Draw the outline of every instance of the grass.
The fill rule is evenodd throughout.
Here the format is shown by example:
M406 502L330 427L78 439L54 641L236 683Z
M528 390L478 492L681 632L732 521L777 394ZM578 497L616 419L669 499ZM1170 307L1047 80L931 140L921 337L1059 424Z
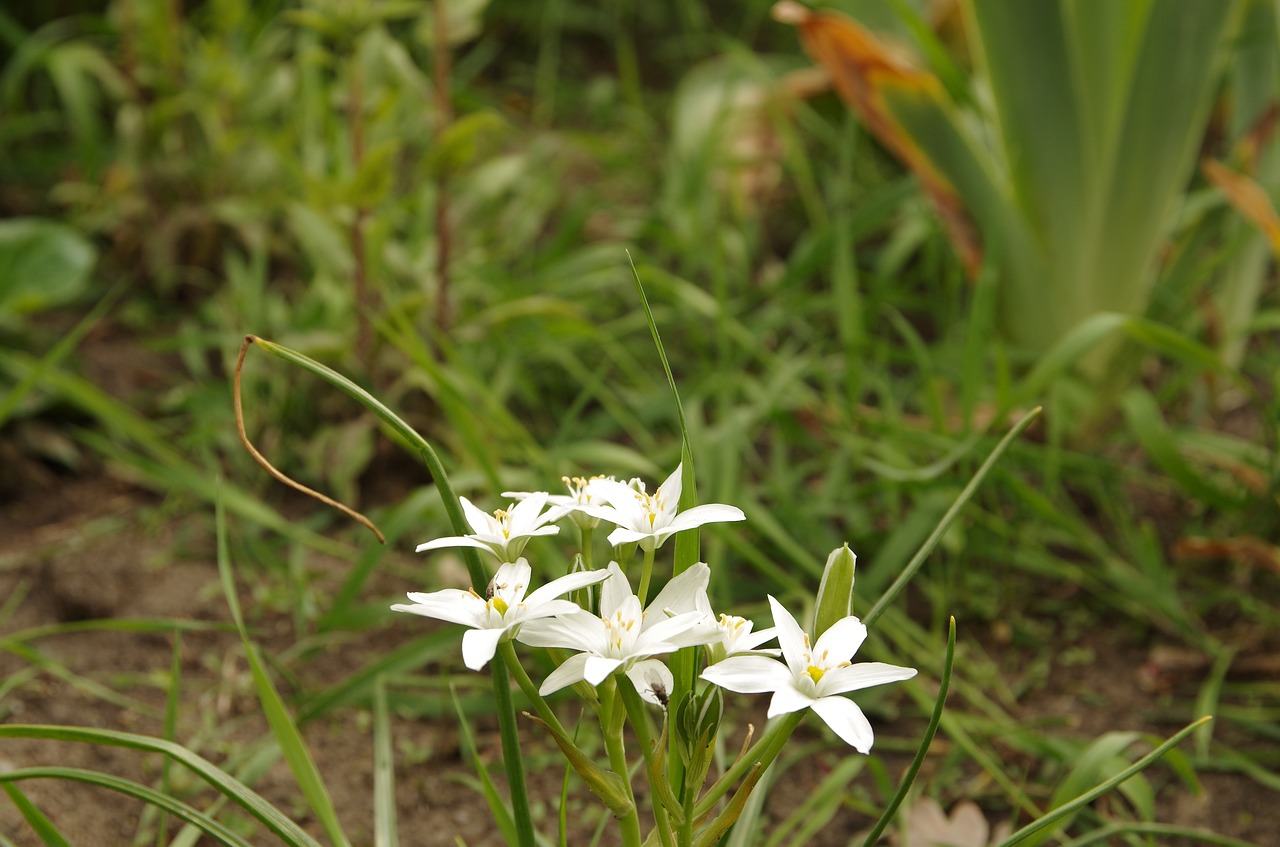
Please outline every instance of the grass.
M28 446L50 431L71 442L83 465L146 487L172 519L208 542L213 501L224 502L249 639L283 619L298 648L261 655L253 680L280 686L277 717L306 729L367 709L377 764L377 843L394 843L395 726L456 711L483 723L485 691L456 670L456 635L389 630L388 597L434 586L435 569L402 551L446 530L449 519L424 474L398 453L401 438L375 415L264 356L245 369L246 412L253 439L286 472L364 508L389 538L387 550L341 519L289 500L237 450L226 382L240 338L253 331L348 372L429 438L460 494L550 486L563 474L664 475L679 459L686 430L702 501L739 504L750 516L746 532L707 532L700 556L736 569L711 587L716 609L770 591L789 602L813 596L826 552L847 541L859 555L856 613L878 617L878 646L923 671L901 700L870 700L883 717L930 711L949 616L959 620L957 673L939 735L949 743L926 761L921 790L948 800L974 795L994 817L1032 818L1135 761L1134 720L1109 726L1092 749L1071 726L1043 726L1033 705L1073 663L1124 643L1134 659L1159 646L1191 658L1192 678L1174 680L1141 722L1172 730L1207 712L1219 717L1184 747L1178 777L1233 774L1269 791L1280 787L1274 721L1280 689L1247 669L1275 645L1276 488L1275 292L1262 294L1250 355L1228 368L1213 351L1196 283L1234 261L1230 246L1201 239L1165 267L1149 317L1088 321L1039 357L995 335L995 274L968 283L915 186L830 96L774 102L737 116L776 152L730 167L724 125L709 127L689 150L668 141L694 86L734 97L805 62L788 32L766 21L767 3L682 13L635 3L610 16L568 0L529 12L496 2L474 41L453 48L454 173L415 164L432 153L434 110L415 111L435 84L432 57L404 20L369 29L361 46L328 41L255 4L239 26L202 7L174 26L195 48L183 60L144 40L141 62L184 61L187 86L138 99L102 83L77 97L97 109L62 106L58 85L96 85L38 65L10 93L32 134L4 140L15 164L6 181L71 199L59 207L5 195L17 212L65 217L104 248L98 278L118 280L118 299L80 304L4 331L0 400L5 434ZM54 679L89 699L144 716L166 743L221 745L246 756L254 744L218 731L198 740L168 713L192 672L168 674L160 703L60 656L55 645L83 625L53 624L8 631L0 709ZM878 809L893 790L910 733L885 735L882 754L831 769L807 803L766 832L766 844L803 844L825 818ZM1175 788L1168 771L1152 771L1112 805L1083 807L1058 839L1192 837L1157 823ZM1072 370L1095 346L1119 337L1143 368L1141 384L1124 393L1093 443L1072 441L1072 418L1097 398ZM126 334L142 355L166 358L181 378L125 400L94 385L89 365L103 333ZM1045 411L997 464L925 561L911 560L1001 439L1030 407ZM365 159L351 158L352 124L340 108L356 66L366 75ZM360 356L351 219L362 212L369 348ZM53 150L97 176L103 154L130 175L117 195L46 163ZM634 289L629 249L682 400L681 421ZM90 15L41 37L88 31L107 57L130 35ZM291 105L268 85L209 90L224 59L234 78L293 80L299 94ZM351 647L359 663L319 682L314 672L334 645ZM720 188L769 169L778 182L759 196ZM27 821L45 828L38 810L13 780L5 788ZM156 226L172 204L190 211L186 235ZM129 137L102 113L145 117L142 137ZM442 330L432 308L447 283L451 320ZM135 624L161 633L197 625L178 619ZM35 24L6 17L7 31L34 40ZM891 603L892 585L918 566L911 588ZM451 246L447 280L434 264L443 239ZM445 231L431 217L445 195L452 214ZM1086 776L1071 767L1093 749L1100 763ZM557 546L530 548L557 570ZM260 122L267 109L286 108L284 121ZM180 650L210 649L188 634Z

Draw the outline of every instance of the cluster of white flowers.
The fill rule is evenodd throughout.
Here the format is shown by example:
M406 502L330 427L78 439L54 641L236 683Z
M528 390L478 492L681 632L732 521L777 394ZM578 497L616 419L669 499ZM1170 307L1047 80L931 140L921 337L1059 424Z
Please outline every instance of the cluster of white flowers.
M607 539L615 548L634 543L650 557L673 534L710 523L744 520L743 511L725 504L705 504L680 513L681 470L679 466L652 495L639 479L624 483L605 477L565 479L569 495L551 495L545 492L503 492L514 504L490 515L461 499L472 534L437 539L416 548L420 551L463 546L489 551L501 564L482 595L473 589L408 594L411 604L396 604L392 609L468 626L462 644L464 664L475 671L485 667L503 641L575 651L538 688L543 696L580 682L595 686L622 672L645 700L663 707L674 682L663 658L681 648L704 646L709 663L700 676L706 681L738 693L772 693L769 717L811 708L845 741L864 754L872 747L873 733L860 708L841 694L915 676L916 670L877 662L855 664L850 661L866 637L866 627L854 616L832 624L813 644L792 615L773 596L769 597L775 627L754 632L751 620L713 612L707 593L711 570L700 562L671 579L646 606L616 561L602 569L570 573L529 592L532 569L522 554L530 537L557 534L555 521L568 517L585 531L604 521L615 526ZM597 608L589 611L564 596L599 584ZM776 637L781 650L761 647Z

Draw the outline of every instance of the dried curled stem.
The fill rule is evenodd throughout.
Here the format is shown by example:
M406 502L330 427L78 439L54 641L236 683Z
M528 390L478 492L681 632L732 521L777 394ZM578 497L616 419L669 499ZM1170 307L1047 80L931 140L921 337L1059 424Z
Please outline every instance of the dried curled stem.
M241 371L249 348L257 339L252 335L247 335L240 350L233 377L233 400L235 417L238 434L242 444L255 461L278 481L347 515L372 531L381 543L386 544L385 536L371 520L353 509L331 498L292 479L276 468L256 449L249 439L244 422L241 394Z

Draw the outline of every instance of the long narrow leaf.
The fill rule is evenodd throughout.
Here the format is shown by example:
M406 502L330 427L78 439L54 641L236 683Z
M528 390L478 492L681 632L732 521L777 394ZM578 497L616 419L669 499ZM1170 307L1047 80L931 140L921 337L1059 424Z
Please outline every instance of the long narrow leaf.
M257 648L250 639L242 617L232 573L224 514L219 503L216 516L218 565L225 595L245 650L258 698L272 732L309 806L335 847L346 847L350 843L342 828L324 782L295 723L264 666Z
M0 781L3 781L3 789L30 827L47 847L71 847L70 843L44 813L22 793L18 787L10 782L13 772L0 774Z
M17 724L13 725L0 725L0 738L21 738L76 742L160 753L182 764L260 821L271 831L294 847L322 847L319 843L287 816L243 783L202 757L177 744L163 739L123 732L71 726L34 725Z
M1128 779L1146 769L1199 727L1211 720L1213 716L1205 716L1188 725L1150 753L1116 775L1015 832L1002 842L997 847L1011 847L1022 842L1036 833L1055 825L1061 820L1075 814L1094 800L1104 795Z
M28 779L44 778L65 780L99 786L142 801L195 826L228 847L251 847L250 843L222 824L202 812L162 791L106 773L77 768L63 767L38 767L21 769L0 773L0 781L8 792L12 787L10 783ZM47 844L57 844L66 842L50 841L46 838Z
M907 564L899 575L863 618L863 622L869 627L884 611L911 579L940 540L996 462L1012 442L1037 417L1041 410L1037 407L1029 412L1004 436L967 484L913 558Z

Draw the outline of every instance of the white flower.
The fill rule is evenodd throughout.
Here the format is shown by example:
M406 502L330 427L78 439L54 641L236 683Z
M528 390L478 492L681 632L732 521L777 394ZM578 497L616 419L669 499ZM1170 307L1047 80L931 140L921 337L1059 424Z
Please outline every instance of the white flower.
M865 716L856 704L840 694L915 677L917 670L878 662L853 664L849 661L864 641L867 630L858 618L850 616L835 622L811 647L807 636L790 613L775 598L769 596L784 662L762 656L734 656L705 669L702 678L729 690L741 693L774 692L767 714L769 718L810 707L845 741L861 753L867 753L873 744L873 731Z
M753 633L751 621L738 616L722 614L717 617L712 609L707 592L711 569L704 563L696 563L670 581L651 602L646 612L645 625L649 626L653 611L659 610L668 615L697 611L704 615L698 626L698 631L707 633L707 642L715 662L737 653L757 651L760 645L776 637L776 629L770 628ZM759 651L776 655L778 651L774 649Z
M548 524L563 514L554 510L543 513L549 496L544 492L536 492L505 510L497 510L491 516L481 511L465 498L459 498L464 514L474 533L470 535L439 538L417 546L416 551L420 552L448 547L472 547L492 552L503 562L512 562L519 558L530 537L557 534L560 527Z
M713 636L698 625L704 621L703 612L694 610L669 616L653 604L645 611L618 565L612 561L608 567L609 577L601 586L600 617L581 611L532 622L521 629L517 640L532 646L566 648L579 651L548 676L539 690L543 696L580 681L596 686L618 670L624 670L643 698L661 706L660 692L671 692L673 682L670 672L663 663L650 657L669 653L684 647L707 643ZM685 603L677 588L667 595L666 602ZM696 590L696 575L683 583L683 590Z
M588 478L562 476L562 481L569 491L569 495L547 495L547 502L554 507L555 520L566 515L582 529L591 529L598 525L600 519L583 510L584 506L602 505L603 500L593 494L593 487L598 481L613 478L599 475ZM522 501L542 493L513 491L501 493L503 497Z
M463 635L462 648L464 662L471 670L479 670L492 659L498 644L524 623L580 610L575 602L558 598L567 593L606 579L611 574L604 570L571 573L550 582L526 596L532 571L526 559L522 558L515 562L501 565L487 588L485 598L473 590L447 589L431 593L408 593L411 604L395 604L391 609L460 624L472 628Z
M642 481L633 479L629 485L608 479L593 480L591 487L591 496L607 501L609 506L583 506L582 511L615 524L617 528L607 538L613 546L637 541L644 550L654 550L673 534L709 523L742 520L746 517L738 507L721 504L704 504L677 514L682 485L680 465L653 494L648 494Z

